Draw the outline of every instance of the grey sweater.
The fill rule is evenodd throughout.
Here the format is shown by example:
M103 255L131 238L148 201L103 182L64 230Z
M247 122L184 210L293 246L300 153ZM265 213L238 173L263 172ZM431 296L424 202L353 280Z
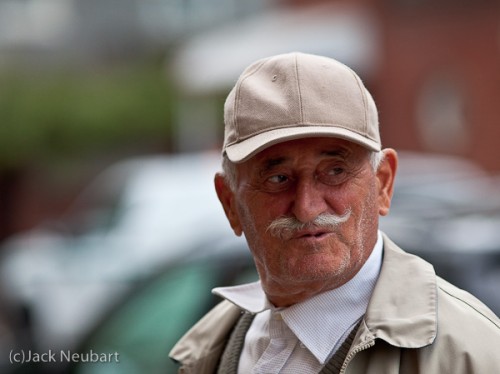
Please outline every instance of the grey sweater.
M238 369L239 360L243 347L246 334L252 322L255 315L248 313L243 313L233 329L225 348L219 364L217 374L236 374ZM339 373L351 345L356 334L359 324L357 325L349 335L339 348L325 365L319 374L334 374Z

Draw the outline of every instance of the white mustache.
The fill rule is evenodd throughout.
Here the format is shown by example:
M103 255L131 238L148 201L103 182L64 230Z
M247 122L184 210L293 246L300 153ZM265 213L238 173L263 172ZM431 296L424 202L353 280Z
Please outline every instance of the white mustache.
M292 216L288 217L280 217L275 220L268 226L267 231L269 231L271 235L280 239L285 240L291 239L297 232L305 230L316 229L324 229L328 231L336 231L340 225L348 220L351 214L351 209L349 208L344 214L340 215L325 213L319 215L312 221L304 223Z

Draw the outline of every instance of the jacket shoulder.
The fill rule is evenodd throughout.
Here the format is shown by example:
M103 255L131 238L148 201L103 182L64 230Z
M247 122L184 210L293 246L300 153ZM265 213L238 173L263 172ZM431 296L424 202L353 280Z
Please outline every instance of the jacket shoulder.
M437 277L438 299L438 340L445 341L449 344L453 343L457 346L457 350L461 348L465 350L476 351L476 354L481 354L477 351L491 352L492 347L498 347L500 344L500 319L483 303L471 294L449 283L441 278Z
M468 292L455 286L454 285L439 277L437 277L437 285L439 292L439 297L441 301L440 306L444 313L450 309L454 314L458 313L468 318L468 320L477 320L481 321L486 325L500 332L500 320L491 309L488 308L484 303Z
M169 353L170 358L182 364L184 372L201 373L211 373L215 368L226 343L228 336L230 332L241 315L241 310L233 304L225 300L218 304L193 326L177 343Z
M493 373L498 371L500 360L497 353L500 342L500 322L497 316L484 304L471 294L449 283L436 275L431 264L417 256L405 252L384 236L384 256L382 269L365 318L365 325L361 326L357 340L357 347L364 347L369 338L373 339L373 347L359 353L357 359L352 360L348 373L366 372L368 368L374 372L435 373Z
M435 344L435 352L439 358L435 360L442 363L440 367L453 367L453 372L457 373L468 372L492 373L497 371L500 364L500 359L497 353L497 348L500 344L500 320L489 308L471 294L454 286L441 278L437 277L438 299L438 329ZM444 357L452 357L453 361L442 362Z

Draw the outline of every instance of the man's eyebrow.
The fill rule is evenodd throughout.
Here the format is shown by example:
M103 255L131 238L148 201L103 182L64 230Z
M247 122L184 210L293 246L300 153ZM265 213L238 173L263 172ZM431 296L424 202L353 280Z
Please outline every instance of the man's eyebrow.
M271 158L267 159L262 162L262 171L267 171L271 170L276 166L278 166L284 163L287 159L286 157L280 157L276 158Z
M339 148L335 148L337 149L324 150L319 153L323 156L336 157L340 157L344 159L347 158L350 153L347 149Z

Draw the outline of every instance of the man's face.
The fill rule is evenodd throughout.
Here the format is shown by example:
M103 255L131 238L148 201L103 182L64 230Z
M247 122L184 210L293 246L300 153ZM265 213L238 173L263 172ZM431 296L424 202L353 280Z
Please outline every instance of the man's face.
M237 165L237 180L236 189L228 194L229 199L220 198L236 232L243 232L251 250L265 291L270 299L280 302L295 294L299 300L304 293L319 287L323 290L335 288L343 284L356 274L369 256L377 239L378 215L386 213L387 198L383 193L383 181L373 169L370 163L369 152L354 143L334 138L310 138L284 142L267 148L242 164ZM339 216L341 222L334 226L299 225L310 223L320 216L329 215ZM288 218L299 227L282 230L271 229L273 222L284 217Z

